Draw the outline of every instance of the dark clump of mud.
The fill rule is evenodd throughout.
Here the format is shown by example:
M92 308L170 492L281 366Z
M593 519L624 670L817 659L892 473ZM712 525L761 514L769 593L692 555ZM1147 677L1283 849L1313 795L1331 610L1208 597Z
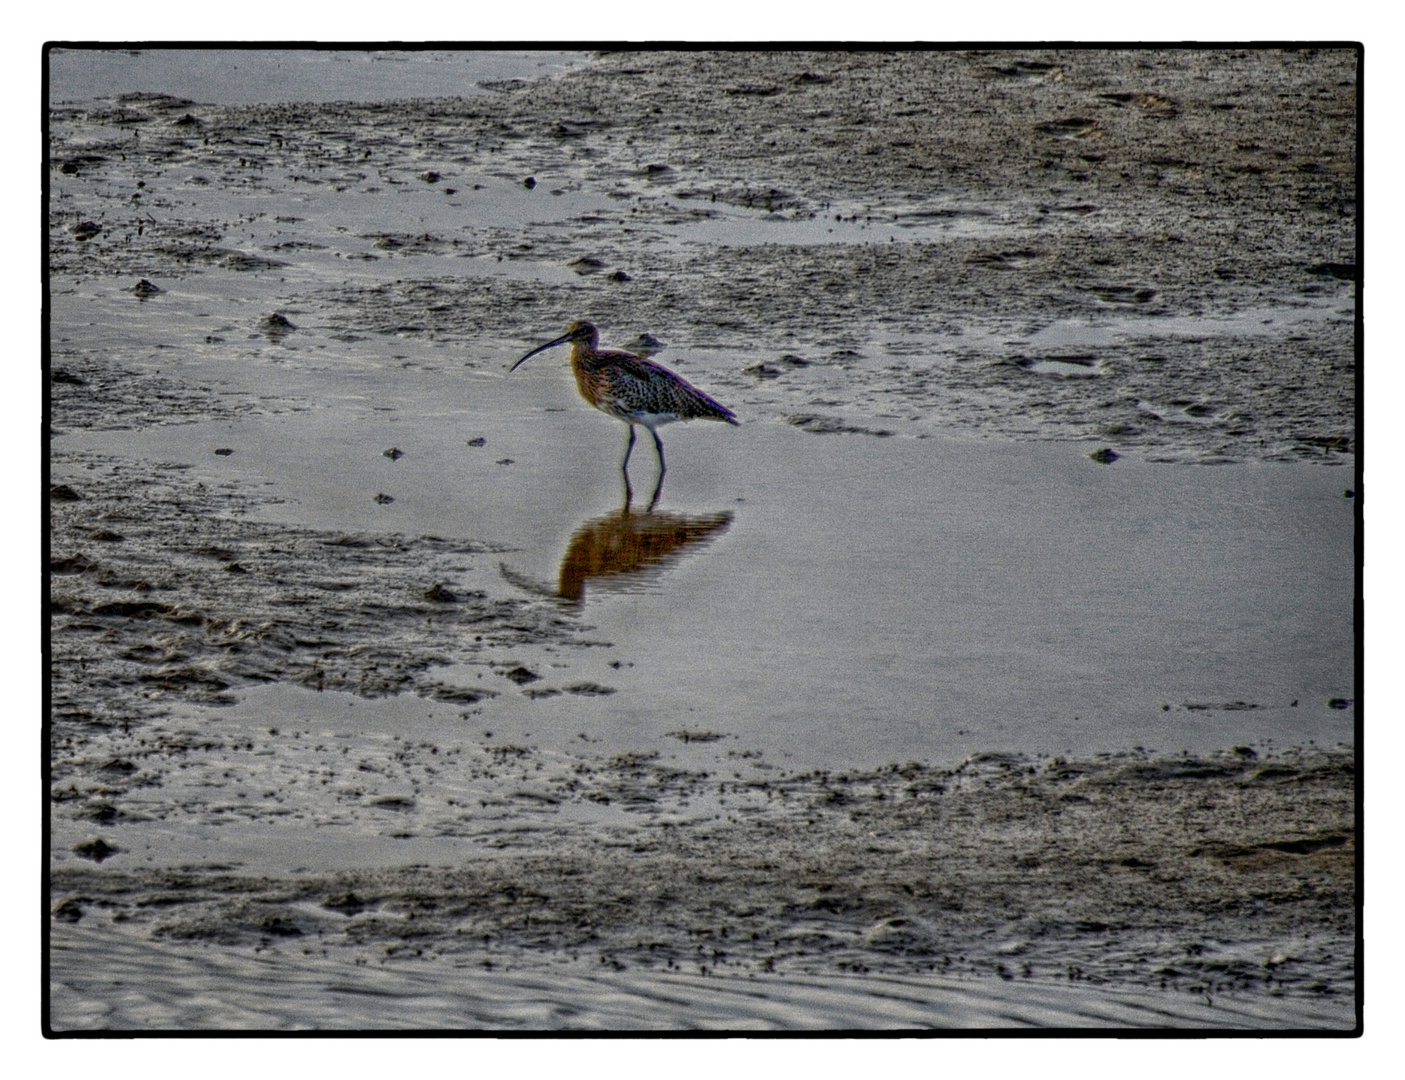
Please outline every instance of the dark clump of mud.
M225 867L58 869L52 880L55 920L98 911L159 947L192 940L255 952L297 935L355 965L397 958L466 958L511 970L582 957L624 969L707 973L941 973L1159 989L1197 995L1350 996L1354 989L1354 760L1348 752L1166 758L1119 754L1085 762L984 754L951 769L911 763L864 771L785 774L768 766L723 774L677 767L646 753L558 762L512 747L461 766L484 778L520 772L532 789L532 812L545 820L574 805L624 804L634 821L554 835L547 829L487 831L485 854L454 866L260 876ZM460 829L485 829L494 812L486 799L482 813L459 814ZM403 797L393 809L412 818L433 808ZM681 808L702 803L716 812L680 818Z

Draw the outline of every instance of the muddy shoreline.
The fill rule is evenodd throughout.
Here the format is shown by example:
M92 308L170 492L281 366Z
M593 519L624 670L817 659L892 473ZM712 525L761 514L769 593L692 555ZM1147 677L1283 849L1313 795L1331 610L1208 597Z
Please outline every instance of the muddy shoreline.
M54 109L50 272L56 293L93 275L175 282L220 272L288 280L275 302L297 324L303 312L335 335L377 334L470 347L502 342L508 352L582 316L693 351L709 375L780 414L814 412L814 403L1026 437L1097 437L1168 460L1292 459L1350 451L1354 405L1355 61L1351 52L607 54L562 78L504 86L490 98L335 105L216 107L146 94L100 107ZM298 214L259 209L271 195L293 207L310 196L355 213L411 187L439 208L405 227L315 230ZM339 260L343 282L288 281L299 259ZM773 381L746 372L787 354L809 363ZM87 367L82 351L56 334L55 364ZM357 265L388 264L364 284L345 273ZM523 199L509 207L488 180L512 187ZM236 198L200 209L212 188Z
M1156 989L1172 1000L1310 1000L1349 1007L1354 983L1354 762L1350 753L1289 753L1261 759L1245 748L1212 759L1127 756L1084 763L991 755L948 770L911 764L869 773L777 775L773 772L684 770L649 755L553 760L521 747L489 747L457 763L477 776L481 807L454 822L425 808L405 810L407 847L416 830L477 829L481 855L462 865L263 877L229 865L128 869L66 865L51 876L56 921L94 923L159 952L213 946L248 958L309 956L352 968L418 961L430 979L447 967L533 973L584 960L605 970L720 976L941 975L1100 988ZM552 827L575 806L621 805L634 825ZM533 826L487 830L482 816L513 802L532 805ZM100 962L65 975L66 992L90 996ZM240 746L158 750L166 759L199 753L238 759ZM119 1012L109 1022L141 1025Z

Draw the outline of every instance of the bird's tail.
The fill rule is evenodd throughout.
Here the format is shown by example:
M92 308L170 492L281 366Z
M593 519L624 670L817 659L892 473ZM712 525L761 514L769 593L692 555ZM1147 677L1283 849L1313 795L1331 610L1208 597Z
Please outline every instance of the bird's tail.
M707 395L700 392L698 392L707 411L700 418L712 419L731 424L735 426L739 425L739 421L733 412Z

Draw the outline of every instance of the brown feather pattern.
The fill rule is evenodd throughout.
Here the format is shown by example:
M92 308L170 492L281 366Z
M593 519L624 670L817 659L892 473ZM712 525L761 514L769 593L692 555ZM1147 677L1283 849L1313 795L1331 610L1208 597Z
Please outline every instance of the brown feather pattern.
M599 410L626 422L645 422L644 418L712 419L733 424L737 422L732 412L676 374L649 360L618 351L595 352L576 342L572 354L572 365L580 394Z

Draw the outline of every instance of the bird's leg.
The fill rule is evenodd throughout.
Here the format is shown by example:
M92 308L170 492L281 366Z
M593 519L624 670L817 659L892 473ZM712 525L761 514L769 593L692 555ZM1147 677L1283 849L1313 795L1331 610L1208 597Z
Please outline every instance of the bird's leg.
M660 496L666 469L661 441L655 429L651 428L650 431L653 436L658 456L659 472L655 487L647 511L652 512Z
M632 500L632 489L627 468L635 441L636 436L634 424L629 425L629 435L625 454L621 468L625 486L625 510L628 511Z
M655 443L658 457L659 467L659 478L661 482L666 469L664 458L662 443L655 429L650 428Z

